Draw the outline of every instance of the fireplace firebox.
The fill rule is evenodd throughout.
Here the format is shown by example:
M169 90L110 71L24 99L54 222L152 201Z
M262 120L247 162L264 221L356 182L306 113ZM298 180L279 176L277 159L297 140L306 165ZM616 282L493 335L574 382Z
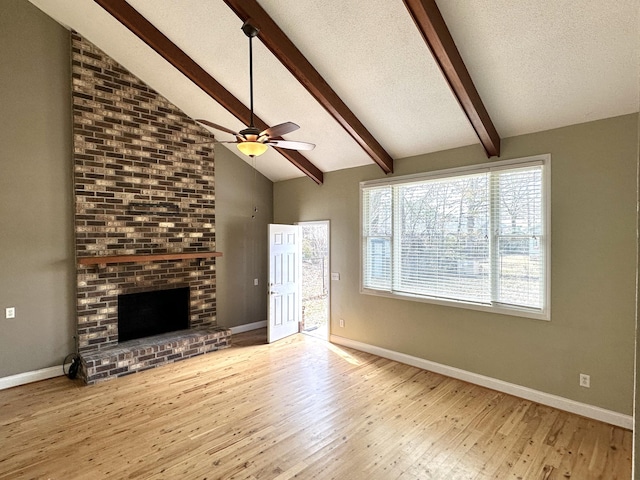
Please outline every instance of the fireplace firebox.
M189 301L190 291L188 286L183 288L169 289L118 295L118 341L122 342L185 329L189 329Z

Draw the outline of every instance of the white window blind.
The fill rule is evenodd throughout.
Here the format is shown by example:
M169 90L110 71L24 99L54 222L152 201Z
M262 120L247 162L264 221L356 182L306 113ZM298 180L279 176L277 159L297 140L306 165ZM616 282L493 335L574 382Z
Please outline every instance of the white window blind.
M381 182L364 182L361 186L362 212L362 288L365 293L378 293L445 302L463 303L491 309L512 310L548 315L546 252L547 238L544 175L545 161L538 158L530 161L510 161L405 178L399 177Z
M363 194L363 234L366 239L365 249L366 253L366 259L364 273L364 282L370 288L382 290L391 290L391 266L392 212L391 188L387 186L368 188Z
M495 201L494 213L495 217L495 240L493 244L493 269L495 276L494 301L503 304L542 309L544 304L543 224L542 166L499 171L492 174L491 194Z

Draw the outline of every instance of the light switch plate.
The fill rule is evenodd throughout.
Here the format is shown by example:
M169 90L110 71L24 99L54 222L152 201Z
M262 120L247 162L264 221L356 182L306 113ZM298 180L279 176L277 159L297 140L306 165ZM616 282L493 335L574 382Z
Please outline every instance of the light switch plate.
M334 281L339 281L340 279L340 273L338 272L331 272L331 280Z

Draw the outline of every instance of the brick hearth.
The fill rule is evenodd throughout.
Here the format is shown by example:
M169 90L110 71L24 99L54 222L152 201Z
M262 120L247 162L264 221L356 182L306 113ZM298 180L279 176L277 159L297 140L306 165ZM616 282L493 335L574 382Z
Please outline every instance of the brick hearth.
M90 352L82 355L82 376L87 384L94 384L100 381L123 376L153 368L159 365L178 361L230 346L230 330L218 327L203 328L179 331L120 343L117 347Z

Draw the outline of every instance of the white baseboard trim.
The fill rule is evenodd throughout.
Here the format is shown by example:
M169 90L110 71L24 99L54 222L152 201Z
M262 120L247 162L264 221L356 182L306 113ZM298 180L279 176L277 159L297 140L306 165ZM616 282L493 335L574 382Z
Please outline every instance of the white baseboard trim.
M57 366L53 367L50 367L34 371L26 372L5 377L0 378L0 390L22 385L34 382L61 376L63 375L62 366Z
M632 415L627 415L536 390L471 372L398 352L367 344L335 335L331 335L329 340L333 343L386 358L433 372L505 393L586 417L631 430L633 430L633 419Z
M241 333L267 327L267 322L265 319L264 321L260 321L248 324L230 327L231 333L234 334Z

